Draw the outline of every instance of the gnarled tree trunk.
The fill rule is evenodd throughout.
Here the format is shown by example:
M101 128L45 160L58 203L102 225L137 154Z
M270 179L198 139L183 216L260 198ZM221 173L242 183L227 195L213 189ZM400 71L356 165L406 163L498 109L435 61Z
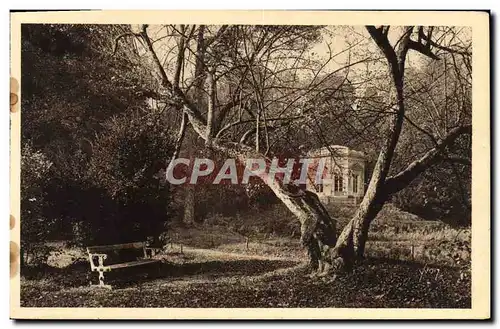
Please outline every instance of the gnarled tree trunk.
M305 191L294 185L289 184L285 184L279 179L270 178L268 174L269 170L266 171L258 176L274 193L292 213L299 220L301 227L301 243L306 248L312 270L322 273L326 272L330 269L331 259L328 252L335 246L337 241L336 236L336 221L332 218L315 193L309 191ZM220 150L237 159L239 162L244 163L249 159L264 159L268 170L272 161L262 154L247 146L234 143L218 143L214 140L212 147Z
M308 191L300 191L300 193L292 194L287 190L272 184L268 184L278 198L282 201L301 223L301 243L306 248L309 258L309 263L312 270L320 273L324 273L328 271L331 260L328 255L328 251L336 245L336 223L330 216L315 193Z

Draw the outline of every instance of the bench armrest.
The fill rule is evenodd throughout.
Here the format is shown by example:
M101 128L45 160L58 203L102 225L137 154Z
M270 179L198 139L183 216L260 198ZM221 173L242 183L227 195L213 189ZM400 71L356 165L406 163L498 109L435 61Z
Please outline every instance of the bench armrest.
M89 260L91 265L91 269L94 270L94 268L104 267L104 260L107 259L107 254L97 253L89 253ZM94 262L94 258L97 257L98 259L98 265L96 266Z
M152 257L156 255L158 251L162 250L164 248L160 247L151 247L148 246L144 247L144 249L146 254L146 258L148 256L147 254L149 250L150 256L148 257Z

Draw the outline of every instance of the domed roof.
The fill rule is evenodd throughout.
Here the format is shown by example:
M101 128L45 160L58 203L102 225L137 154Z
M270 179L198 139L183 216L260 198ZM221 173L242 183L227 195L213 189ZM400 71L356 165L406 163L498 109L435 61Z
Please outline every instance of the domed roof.
M331 156L343 156L354 157L362 159L365 159L365 155L363 152L350 149L346 146L338 145L332 145L324 147L318 149L312 150L307 153L308 156L324 157Z

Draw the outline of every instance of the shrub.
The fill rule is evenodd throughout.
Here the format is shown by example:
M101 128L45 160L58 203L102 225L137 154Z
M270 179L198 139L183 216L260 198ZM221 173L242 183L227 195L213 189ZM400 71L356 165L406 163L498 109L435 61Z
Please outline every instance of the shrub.
M43 187L47 180L47 176L52 164L42 152L34 149L30 144L23 144L21 151L21 241L22 265L27 257L27 255L33 251L37 243L43 241L53 232L55 224L55 220L48 220L43 217L43 211L45 204L45 195Z
M154 236L157 242L160 234L166 229L165 224L172 213L171 190L169 185L165 183L164 176L167 162L173 151L172 141L168 132L165 117L155 114L149 114L142 117L134 117L126 116L116 117L106 124L106 132L100 135L92 147L92 152L87 179L96 189L102 189L103 193L107 195L109 202L103 203L108 199L100 197L98 201L102 206L98 214L99 220L97 229L102 232L95 232L99 238L105 239L108 244L111 239L121 242L127 240L145 239L149 236Z

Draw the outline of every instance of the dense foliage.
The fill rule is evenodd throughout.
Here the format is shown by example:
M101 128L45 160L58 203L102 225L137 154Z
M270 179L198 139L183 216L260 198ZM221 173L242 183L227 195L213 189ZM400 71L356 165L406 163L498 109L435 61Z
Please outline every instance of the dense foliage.
M114 38L127 29L123 26L63 25L35 24L22 27L22 185L22 214L24 246L44 240L66 239L81 244L104 242L130 241L161 233L163 223L168 220L169 206L169 189L159 185L159 179L155 176L165 164L171 153L169 126L165 115L161 115L151 105L149 98L153 92L153 76L141 66L132 40L122 40L120 48L113 54Z

